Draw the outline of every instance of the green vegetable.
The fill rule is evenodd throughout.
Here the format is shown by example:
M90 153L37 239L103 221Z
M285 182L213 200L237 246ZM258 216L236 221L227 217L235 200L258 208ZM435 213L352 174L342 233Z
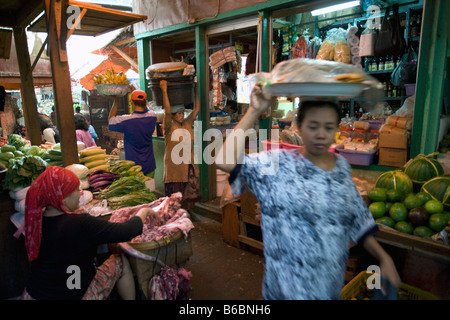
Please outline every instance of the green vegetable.
M40 150L41 150L38 146L32 145L34 146L31 146L27 148L26 147L26 152L24 152L28 155L32 155L35 156L39 155Z
M15 157L20 157L24 156L23 152L22 152L18 150L13 152Z
M137 177L133 176L129 176L127 177L123 177L115 181L106 189L100 191L100 198L107 199L113 197L122 196L132 192L141 190L145 189L145 181Z
M3 145L0 150L2 153L5 152L12 152L16 151L16 148L14 146L10 145Z
M32 184L33 181L45 170L48 165L44 160L37 156L28 155L23 157L15 158L9 160L9 167L7 172L3 181L3 188L12 190L18 187L26 187Z
M13 146L17 149L19 149L26 146L26 142L24 138L21 136L17 134L11 134L9 135L8 136L8 143Z
M116 209L127 207L131 207L146 203L154 202L157 198L154 193L152 193L149 189L145 188L144 189L137 191L132 192L122 196L118 196L107 199L108 204L111 208Z
M0 153L0 159L5 161L9 161L7 160L14 158L15 156L13 152L7 151L9 152L4 152Z

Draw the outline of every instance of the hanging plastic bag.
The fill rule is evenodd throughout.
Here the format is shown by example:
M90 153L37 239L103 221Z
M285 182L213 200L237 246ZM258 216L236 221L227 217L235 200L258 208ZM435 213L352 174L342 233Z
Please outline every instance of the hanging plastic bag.
M393 51L390 53L396 55L402 54L405 52L406 48L406 42L404 38L402 29L401 29L399 13L399 6L398 4L394 4L392 8L393 10L393 14L391 22L392 27L393 31L392 35Z
M344 41L346 45L346 31L341 28L333 28L328 31L325 39L320 48L316 57L317 60L322 60L335 61L335 52L336 54L335 47L337 42ZM342 51L342 48L339 44L339 50L338 48L339 55ZM337 58L341 60L341 57Z
M322 42L320 38L316 36L309 42L309 44L307 50L307 58L315 59L320 48L322 44Z
M385 56L392 53L394 49L393 36L393 32L392 21L390 17L390 7L387 7L386 10L385 15L382 22L376 41L375 48L375 56Z
M359 46L359 55L360 57L369 56L373 56L375 53L374 49L377 35L376 37L376 32L372 29L371 29L367 27L366 28L362 33L360 37Z
M309 44L308 41L309 36L308 35L308 30L305 30L305 31L296 41L294 45L291 50L291 58L306 58L307 56L307 49Z
M405 84L414 83L416 82L417 65L417 61L418 57L417 54L411 46L408 51L408 53L404 54L401 61L393 71L391 75L391 83L395 86L404 86Z

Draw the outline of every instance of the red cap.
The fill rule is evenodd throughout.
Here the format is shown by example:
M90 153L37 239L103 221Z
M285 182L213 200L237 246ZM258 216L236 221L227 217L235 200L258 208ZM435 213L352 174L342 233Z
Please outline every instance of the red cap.
M134 90L131 94L131 100L138 101L146 101L147 97L147 94L142 90Z

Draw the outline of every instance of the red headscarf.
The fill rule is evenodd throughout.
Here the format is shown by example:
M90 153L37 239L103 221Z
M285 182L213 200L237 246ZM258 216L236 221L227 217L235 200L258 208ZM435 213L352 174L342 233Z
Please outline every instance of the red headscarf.
M25 245L27 250L29 261L32 261L38 257L42 233L42 219L43 213L47 206L51 205L58 210L63 212L69 214L63 201L68 196L78 188L80 184L78 177L71 171L61 167L55 166L50 166L34 181L27 192L25 207Z

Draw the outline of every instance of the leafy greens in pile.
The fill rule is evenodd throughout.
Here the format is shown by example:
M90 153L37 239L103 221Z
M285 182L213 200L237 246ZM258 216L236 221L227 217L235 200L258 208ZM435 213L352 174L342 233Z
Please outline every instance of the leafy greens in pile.
M9 160L10 164L7 172L4 179L3 184L4 189L8 189L12 190L19 187L26 187L31 185L43 171L45 171L47 164L43 159L38 156L28 155L24 157L14 158Z
M145 181L141 177L133 176L124 176L119 179L114 181L108 188L100 191L100 199L107 199L109 206L115 209L126 207L130 207L138 205L144 203L149 203L157 199L155 195L145 187Z

